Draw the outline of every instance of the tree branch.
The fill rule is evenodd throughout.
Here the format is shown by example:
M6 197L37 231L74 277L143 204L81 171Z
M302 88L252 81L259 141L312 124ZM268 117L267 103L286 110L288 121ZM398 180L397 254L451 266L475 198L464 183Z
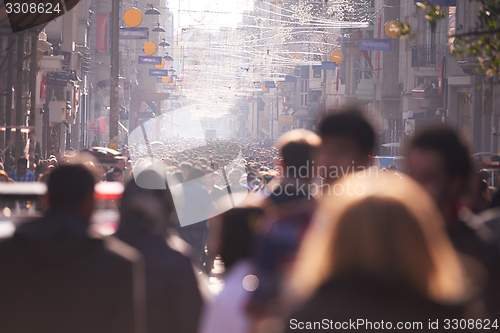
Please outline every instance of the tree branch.
M482 35L491 34L500 33L500 29L496 29L494 30L476 31L471 31L457 34L451 35L450 34L449 38L455 37L453 38L458 38L472 36Z

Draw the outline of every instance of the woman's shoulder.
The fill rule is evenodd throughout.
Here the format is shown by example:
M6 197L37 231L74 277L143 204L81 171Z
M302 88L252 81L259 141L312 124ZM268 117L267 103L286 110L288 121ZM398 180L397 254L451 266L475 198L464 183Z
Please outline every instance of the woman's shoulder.
M372 279L356 277L332 279L323 284L313 296L294 312L292 318L305 320L320 321L326 318L334 320L354 320L359 318L374 321L426 321L430 319L459 319L463 317L464 309L463 305L452 305L442 304L426 299L388 281L383 282Z

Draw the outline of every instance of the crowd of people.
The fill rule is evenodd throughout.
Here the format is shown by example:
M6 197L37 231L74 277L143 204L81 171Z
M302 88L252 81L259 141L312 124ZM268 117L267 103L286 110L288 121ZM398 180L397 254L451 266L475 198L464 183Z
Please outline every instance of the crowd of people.
M187 333L318 332L329 329L441 331L451 329L466 330L497 329L500 310L500 198L490 171L473 166L469 151L457 132L443 125L428 126L417 132L406 148L407 175L392 166L383 170L373 167L372 154L376 145L376 131L358 110L350 109L325 116L316 133L303 129L290 130L275 142L258 140L210 140L169 138L157 143L131 142L112 167L104 168L89 158L52 158L37 163L35 173L28 171L26 159L19 159L15 170L0 175L8 181L44 181L48 188L43 218L20 224L12 237L0 241L0 331L8 333L41 332L166 332ZM115 235L98 235L89 226L96 203L93 190L97 182L121 182L126 187L116 205L120 215ZM224 263L223 288L215 298L207 287L206 275L212 276L215 259Z

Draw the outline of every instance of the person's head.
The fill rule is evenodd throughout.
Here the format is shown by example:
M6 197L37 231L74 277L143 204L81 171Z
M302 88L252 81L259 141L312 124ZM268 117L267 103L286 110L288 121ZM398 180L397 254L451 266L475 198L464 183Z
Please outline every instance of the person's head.
M332 167L337 168L339 174L349 173L353 168L366 167L370 166L370 156L373 152L375 144L375 131L359 110L353 109L329 115L321 121L319 128L319 133L322 141L318 156L318 165L325 167L327 171L325 176L327 179L334 180L336 173L329 172Z
M407 157L408 165L408 174L414 179L433 197L443 214L448 214L463 193L469 180L472 169L468 150L454 130L450 128L442 126L429 127L417 133L410 144Z
M215 178L214 174L211 169L206 168L202 170L204 174L203 181L203 183L206 189L211 189L214 187L215 183Z
M190 174L193 168L193 165L189 162L182 162L180 165L180 169L183 175L183 181L187 181L191 178Z
M318 135L311 131L303 129L296 129L287 132L277 139L276 145L280 152L283 164L283 178L297 178L310 179L312 174L311 169L313 166L312 158L318 147L320 146L321 140ZM261 160L268 159L262 155L261 155Z
M112 180L118 182L123 182L123 173L122 169L116 167L112 169Z
M25 174L25 173L27 169L28 162L26 158L24 157L22 157L18 159L16 164L18 171L19 174L21 175Z
M205 184L205 181L206 175L210 173L212 171L211 170L205 167L195 167L194 169L193 167L193 172L191 174L192 178L189 180L195 180L199 183L203 185Z
M55 156L53 155L52 154L48 162L49 165L57 166L58 164L58 162Z
M174 178L175 176L179 182L183 182L184 181L183 174L180 170L176 170L173 174Z
M117 160L116 165L116 167L122 170L124 170L126 167L126 158L124 157L120 157L115 160Z
M409 292L434 301L456 301L465 296L465 280L460 262L445 231L443 219L432 198L415 182L405 176L401 178L388 175L380 175L375 178L346 178L336 183L345 189L341 194L329 196L322 202L315 217L311 223L298 254L299 259L292 275L292 284L299 297L306 297L314 293L321 284L328 280L343 276L358 276L390 283L395 286L406 288Z
M257 178L257 174L255 172L251 171L247 173L247 184L249 184L255 182Z
M91 172L83 165L72 165L68 164L57 167L50 174L48 180L48 198L49 210L53 212L63 211L67 211L75 213L87 221L90 219L94 205L94 193L95 179Z
M483 169L478 172L480 178L486 181L486 183L488 183L491 177L491 176L490 172L486 169Z
M174 202L168 185L164 177L152 169L146 169L138 175L136 179L132 178L128 183L122 195L120 206L120 230L125 232L129 231L133 233L138 229L146 228L150 232L162 236L164 236L168 228L174 228L176 223ZM166 184L164 189L149 189L156 187L160 184Z
M237 169L234 169L230 171L228 175L228 180L232 187L233 186L239 186L240 184L240 180L243 174L241 170Z
M221 219L220 245L218 251L224 264L226 269L230 269L234 264L240 260L249 258L251 255L252 246L254 234L254 229L260 218L262 217L263 211L258 208L234 208L222 214Z
M0 170L0 182L6 183L10 182L10 178L7 173L3 170Z

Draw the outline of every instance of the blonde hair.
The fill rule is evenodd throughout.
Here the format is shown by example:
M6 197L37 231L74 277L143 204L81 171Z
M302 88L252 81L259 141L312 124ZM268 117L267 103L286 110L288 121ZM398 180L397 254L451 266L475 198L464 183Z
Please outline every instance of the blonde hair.
M379 174L377 178L366 178L360 179L355 176L344 179L337 185L344 189L343 194L324 197L300 248L297 261L291 275L290 286L297 300L302 300L312 295L320 285L330 278L347 273L357 272L382 279L397 279L418 294L430 300L445 303L454 303L466 297L467 285L460 261L447 236L442 217L429 195L417 184L407 177L397 178Z
M282 150L283 146L293 142L296 143L303 143L308 145L312 147L317 147L321 144L321 140L319 136L315 133L309 130L303 129L295 129L286 132L277 139L275 145L278 150Z

